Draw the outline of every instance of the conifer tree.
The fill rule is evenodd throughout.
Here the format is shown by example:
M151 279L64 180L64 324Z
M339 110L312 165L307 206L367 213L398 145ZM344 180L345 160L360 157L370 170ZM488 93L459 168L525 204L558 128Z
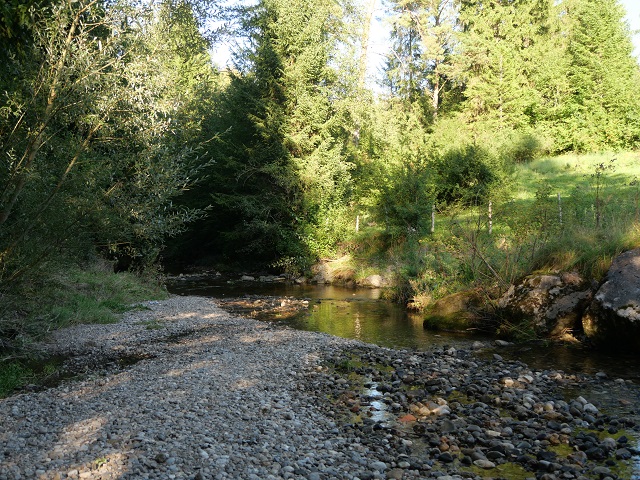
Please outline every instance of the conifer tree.
M624 19L624 11L617 0L567 0L563 4L566 21L569 63L568 77L570 92L566 102L566 109L559 134L565 132L563 148L581 151L590 151L606 148L629 148L637 145L640 138L640 70L634 57L629 28Z
M465 112L472 122L480 121L485 123L491 128L501 129L510 128L521 128L531 123L530 112L536 111L542 101L541 95L533 78L538 70L538 63L546 54L545 42L549 40L549 10L552 3L548 0L526 0L485 2L480 0L464 0L461 9L461 21L464 32L460 35L462 49L457 70L465 83Z
M328 0L301 1L263 0L256 5L236 11L247 46L235 56L235 70L230 73L230 84L220 97L218 110L212 119L210 128L223 133L212 153L215 164L200 191L208 192L213 207L209 218L197 228L206 239L199 244L207 250L224 250L226 254L267 262L284 257L295 263L303 262L311 255L317 255L332 243L331 236L337 234L340 212L347 204L352 166L346 156L346 145L352 132L341 120L338 92L346 82L341 82L340 73L335 65L337 43L341 37L344 5Z

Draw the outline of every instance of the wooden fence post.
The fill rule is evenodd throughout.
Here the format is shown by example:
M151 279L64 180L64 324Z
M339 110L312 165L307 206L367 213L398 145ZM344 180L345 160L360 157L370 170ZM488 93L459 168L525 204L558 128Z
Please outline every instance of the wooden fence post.
M488 227L489 235L493 234L492 233L492 203L493 202L489 201L488 208Z
M434 233L435 229L435 204L432 205L431 220L431 233Z
M562 204L561 201L561 195L558 191L557 196L558 204L559 224L562 228L563 222Z

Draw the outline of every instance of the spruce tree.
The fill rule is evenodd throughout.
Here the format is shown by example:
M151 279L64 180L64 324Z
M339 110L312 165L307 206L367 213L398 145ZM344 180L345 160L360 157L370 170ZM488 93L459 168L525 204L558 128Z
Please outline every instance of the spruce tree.
M526 0L485 2L480 0L466 0L461 3L461 21L463 32L460 36L462 46L456 70L465 83L465 113L472 122L483 122L491 129L522 128L530 124L532 112L538 111L543 100L534 78L539 71L539 62L548 54L545 44L548 40L549 26L549 10L552 3L548 0Z
M629 28L624 19L624 11L617 0L568 0L563 3L568 41L569 68L568 77L570 92L561 126L560 134L564 133L563 150L589 151L610 148L631 148L637 145L640 138L640 93L637 88L640 83L640 71L634 55Z
M206 251L222 252L228 256L268 263L284 258L288 265L305 263L310 257L319 255L334 244L340 229L340 218L347 205L350 191L352 165L346 156L346 145L352 134L346 123L338 98L344 84L335 63L337 43L341 39L343 6L329 0L302 1L262 0L257 5L239 9L236 18L240 24L246 47L237 52L228 87L220 96L217 109L208 128L222 133L210 151L215 164L210 170L208 179L199 189L209 195L212 207L209 218L196 227L200 247Z

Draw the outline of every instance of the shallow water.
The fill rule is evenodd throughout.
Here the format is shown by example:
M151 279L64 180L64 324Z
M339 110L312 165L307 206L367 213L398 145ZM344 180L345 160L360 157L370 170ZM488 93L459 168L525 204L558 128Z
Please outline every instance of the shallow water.
M173 279L167 286L171 293L198 295L216 298L233 298L248 295L282 296L310 299L309 311L304 311L292 318L271 321L280 322L298 329L322 332L341 337L356 339L391 348L404 348L424 350L437 345L467 346L475 340L491 342L492 338L469 334L457 334L424 330L421 314L409 312L400 306L382 298L381 289L354 289L336 286L312 285L294 285L282 283L238 282L229 283L221 278L204 276L192 277L186 276ZM605 372L609 377L628 379L640 384L640 356L597 352L576 346L552 345L539 342L500 349L500 355L506 358L520 360L537 369L556 369L571 373L589 373Z
M405 348L422 350L434 345L451 344L466 344L479 338L472 335L435 333L424 329L421 314L410 312L398 305L382 298L380 289L352 289L338 286L292 285L281 283L264 284L256 282L239 282L231 284L215 279L173 280L168 286L170 293L199 295L222 299L241 297L245 295L257 295L290 297L309 300L309 309L301 312L292 318L271 320L302 330L322 332L341 337L355 339L392 348Z

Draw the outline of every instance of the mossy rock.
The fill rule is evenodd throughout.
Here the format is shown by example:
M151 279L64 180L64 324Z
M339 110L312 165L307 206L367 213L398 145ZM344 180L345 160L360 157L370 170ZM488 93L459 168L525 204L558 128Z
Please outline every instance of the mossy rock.
M461 331L467 332L470 331L493 331L495 328L495 323L487 313L486 299L478 292L474 290L467 290L446 296L429 305L426 310L423 324L424 328L432 330Z

